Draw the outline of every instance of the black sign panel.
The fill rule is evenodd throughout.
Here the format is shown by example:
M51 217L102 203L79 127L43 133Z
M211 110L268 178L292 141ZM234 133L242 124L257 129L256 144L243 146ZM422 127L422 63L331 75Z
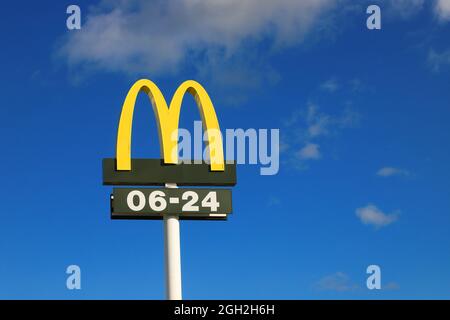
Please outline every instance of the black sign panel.
M232 206L231 189L177 188L113 188L113 193L111 197L111 215L112 219L163 219L163 215L172 214L178 215L180 219L187 219L226 220L228 214L232 213Z
M236 183L236 163L225 163L225 171L211 171L208 163L194 163L190 164L184 163L174 165L172 164L164 164L161 159L131 159L131 171L116 171L116 160L112 158L107 158L103 160L103 185L123 185L154 186L164 185L166 183L175 183L182 186L234 186Z

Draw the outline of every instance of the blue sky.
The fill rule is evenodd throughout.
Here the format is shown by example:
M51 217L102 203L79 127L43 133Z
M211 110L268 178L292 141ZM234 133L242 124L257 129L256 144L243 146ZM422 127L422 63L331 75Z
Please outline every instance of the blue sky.
M222 128L279 128L282 144L280 172L273 176L260 176L258 166L238 165L238 184L233 190L234 213L227 222L185 221L181 223L183 291L185 299L245 298L308 299L450 298L450 176L449 127L450 76L449 1L423 1L419 0L359 2L328 0L281 1L278 7L253 1L209 4L184 0L175 5L173 1L144 2L78 1L82 14L82 30L66 30L66 2L8 3L0 21L2 44L0 131L2 177L0 217L0 298L75 299L164 299L162 221L110 221L109 214L110 187L102 186L101 159L114 156L117 125L122 101L133 82L142 77L149 78L169 97L183 80L194 79L203 84L213 100ZM145 96L139 97L135 114L133 157L159 157L155 120ZM371 291L366 288L366 267L374 263L382 267L382 290ZM367 30L365 10L369 4L379 4L382 14L382 30ZM82 272L82 290L66 290L66 266L78 264ZM192 99L186 99L180 125L189 128L199 117Z

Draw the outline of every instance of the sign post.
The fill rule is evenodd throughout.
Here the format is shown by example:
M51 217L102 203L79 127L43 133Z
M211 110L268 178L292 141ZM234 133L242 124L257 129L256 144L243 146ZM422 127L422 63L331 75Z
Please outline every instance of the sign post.
M166 288L166 296L167 300L182 300L182 289L181 266L180 232L179 219L178 215L172 214L166 214L164 217L164 242L165 266ZM173 183L167 183L164 185L168 188L177 188L177 185Z
M212 103L204 88L198 83L192 80L185 81L177 88L169 106L158 87L151 80L141 79L132 86L127 95L123 105L117 134L116 157L103 159L103 185L128 186L119 188L114 187L110 199L111 219L164 220L164 240L166 296L168 300L182 300L180 240L180 220L226 220L232 211L231 189L208 187L213 186L236 186L236 162L225 162L219 123ZM178 136L178 128L181 105L185 93L190 93L194 98L199 108L206 133L209 152L209 164L202 161L194 161L194 163L184 163L178 159L178 140L171 139ZM158 130L161 149L161 159L131 159L131 139L133 116L136 99L139 92L144 92L149 96L158 124ZM178 188L178 186L200 186L209 188ZM159 186L159 188L146 188L149 186Z

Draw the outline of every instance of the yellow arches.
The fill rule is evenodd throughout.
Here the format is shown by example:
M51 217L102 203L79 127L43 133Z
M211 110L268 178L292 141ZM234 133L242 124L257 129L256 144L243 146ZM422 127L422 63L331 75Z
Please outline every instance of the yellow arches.
M190 93L194 98L197 104L207 136L211 171L224 171L224 159L222 138L218 121L214 107L205 89L197 82L192 80L188 80L182 83L176 91L171 101L169 106L160 90L152 81L145 79L136 81L130 89L125 99L122 109L118 130L116 150L117 171L127 171L131 170L131 142L133 115L136 99L140 91L144 91L149 96L157 121L161 153L164 163L169 164L178 164L178 135L179 119L183 98L186 92Z

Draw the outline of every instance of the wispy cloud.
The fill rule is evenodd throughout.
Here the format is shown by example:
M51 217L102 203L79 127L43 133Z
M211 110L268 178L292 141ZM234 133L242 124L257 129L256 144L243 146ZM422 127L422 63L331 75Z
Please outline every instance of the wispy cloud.
M392 18L409 19L414 17L424 9L432 9L433 13L437 17L439 21L444 22L450 21L450 0L386 0L382 0L380 4L383 9L387 9L388 16Z
M307 143L304 147L299 150L296 155L301 160L316 160L321 158L320 149L319 151L320 146L317 144L311 143Z
M60 49L60 54L72 65L82 64L90 68L127 73L138 73L147 72L153 75L165 74L177 71L184 66L188 66L193 60L206 65L218 57L222 61L233 58L236 54L249 51L263 41L267 41L273 48L281 48L301 43L307 35L315 30L314 26L326 18L326 14L335 8L339 0L284 0L278 1L242 0L212 1L173 0L149 1L145 0L123 1L115 1L105 0L91 10L87 15L81 32L74 32L69 34Z
M436 15L440 21L445 22L450 21L450 0L436 0L435 4L434 9Z
M333 124L338 118L334 118L330 115L319 111L319 108L315 105L310 103L307 108L306 120L307 130L307 134L308 138L313 138L328 134L330 128Z
M326 276L321 279L316 283L315 282L314 288L319 291L346 292L356 290L358 289L358 285L351 282L350 277L346 274L342 272L337 272Z
M382 289L384 290L393 291L400 290L400 285L398 283L394 282L390 282L385 285L383 285Z
M433 49L432 48L429 52L428 57L428 63L432 70L432 71L437 72L441 71L442 67L445 66L449 66L450 64L450 49L446 50L442 52L438 52Z
M356 210L356 216L360 219L362 223L368 225L372 225L377 228L383 227L393 223L393 222L397 221L398 217L398 213L387 214L383 212L373 204L369 204L364 207L358 208Z
M392 0L388 0L386 1L385 1L390 11L397 16L404 18L408 18L416 14L423 9L425 2L425 0L398 0L390 1Z
M258 50L258 55L262 56L266 52L276 52L281 49L301 44L309 35L335 31L335 21L341 12L348 14L355 11L347 9L362 5L349 0L287 0L271 1L249 0L225 0L209 1L187 0L158 0L152 1L142 0L122 1L104 0L97 5L92 5L85 16L81 32L70 32L59 42L58 55L77 69L99 70L135 74L166 75L191 67L219 67L225 61L234 61L241 65L247 65L252 60L245 58L241 63L237 57L242 55L253 56L262 43L270 50ZM425 0L384 0L383 5L396 16L408 17L420 11L424 6ZM435 14L442 20L448 20L450 16L450 5L448 0L435 0ZM335 91L339 86L334 78L324 82L324 90ZM258 65L248 70L258 69Z
M332 134L337 134L342 129L354 127L360 123L360 114L349 108L346 108L337 114L332 114L322 111L318 105L311 102L309 102L305 108L299 109L293 112L289 118L285 120L284 125L289 128L296 126L303 129L300 137L302 141L309 140Z
M268 206L279 206L281 203L281 201L279 197L273 195L269 196L269 197L267 202Z
M322 83L320 87L324 90L329 92L332 93L338 90L339 86L338 82L335 78L331 78Z
M321 159L323 155L321 146L327 137L336 136L344 129L357 126L360 122L360 114L349 108L345 108L337 114L333 114L322 111L317 105L310 102L304 108L294 111L289 118L285 119L283 131L290 134L289 144L283 143L282 154L288 154L287 162L297 168L303 170L307 168L306 162Z
M378 170L376 174L379 176L383 177L400 176L410 176L410 172L408 170L400 168L390 167L383 167Z

